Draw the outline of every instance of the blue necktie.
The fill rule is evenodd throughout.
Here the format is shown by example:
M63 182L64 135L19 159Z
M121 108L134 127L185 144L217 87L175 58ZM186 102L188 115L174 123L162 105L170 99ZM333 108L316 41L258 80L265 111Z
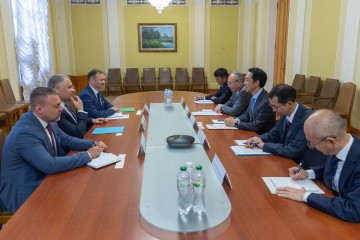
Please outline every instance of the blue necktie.
M331 159L329 164L329 168L328 168L326 173L324 175L324 182L325 184L328 188L333 190L333 180L336 173L337 167L340 160L334 155Z
M251 109L253 112L255 104L256 100L255 98L252 98L251 101L250 105L251 103Z
M100 92L97 93L97 98L99 106L99 110L103 110L103 106L102 101L100 94Z

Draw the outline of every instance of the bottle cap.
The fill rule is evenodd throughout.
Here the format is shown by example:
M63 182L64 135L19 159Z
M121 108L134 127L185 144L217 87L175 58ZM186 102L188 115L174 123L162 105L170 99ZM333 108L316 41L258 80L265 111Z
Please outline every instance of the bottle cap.
M187 167L185 166L181 166L180 169L182 171L186 171L187 169Z
M187 164L186 165L189 167L189 166L193 166L193 163L190 161L185 163Z
M197 165L196 168L196 170L202 170L202 166L201 165Z

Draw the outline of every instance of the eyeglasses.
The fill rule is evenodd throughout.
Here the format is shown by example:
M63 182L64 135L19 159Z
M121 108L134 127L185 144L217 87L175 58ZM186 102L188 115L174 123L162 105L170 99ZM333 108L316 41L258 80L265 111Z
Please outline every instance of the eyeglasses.
M227 81L228 86L229 85L231 85L240 80L238 79L239 80L231 81L233 82Z
M333 136L327 136L321 139L321 140L314 144L313 144L309 141L307 141L307 144L310 149L314 149L316 146L317 145L322 142L326 140L326 139L331 137L332 138L337 138Z
M281 104L277 106L270 104L268 105L274 110L276 110L280 107L284 105L282 104Z

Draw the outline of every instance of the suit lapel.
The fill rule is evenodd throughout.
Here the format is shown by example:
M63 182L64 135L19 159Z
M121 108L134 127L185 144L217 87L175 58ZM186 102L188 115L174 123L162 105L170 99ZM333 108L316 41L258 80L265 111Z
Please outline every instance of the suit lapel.
M38 129L38 131L42 136L42 140L43 138L46 144L46 148L49 153L51 153L53 152L53 148L50 140L46 130L45 129L37 118L32 111L30 115L29 113L29 117L33 120L30 121L33 122L35 124Z

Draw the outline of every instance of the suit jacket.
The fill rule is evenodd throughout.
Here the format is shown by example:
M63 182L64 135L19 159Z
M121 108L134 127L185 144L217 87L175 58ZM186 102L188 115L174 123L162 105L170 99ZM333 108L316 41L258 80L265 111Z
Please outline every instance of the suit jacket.
M210 98L214 96L217 97L212 101L216 104L225 104L230 98L232 94L232 93L227 83L224 83L220 88L215 94L206 96L205 99L209 100Z
M238 128L242 130L247 130L256 132L258 134L262 134L268 131L275 126L276 118L275 114L269 104L268 93L264 88L256 100L253 112L250 104L245 112L237 118L241 121L238 123Z
M239 91L232 93L232 95L228 102L224 104L221 108L221 112L236 117L244 113L248 106L250 100L252 96L250 93L246 92L246 89L244 85Z
M23 114L21 118L12 129L5 141L2 156L0 180L0 200L6 209L13 213L17 210L40 184L47 175L65 171L82 166L92 160L87 152L76 153L70 156L66 156L62 148L66 147L73 150L87 150L93 146L92 141L75 138L67 135L58 127L56 123L51 123L57 147L57 157L56 157L50 140L45 130L32 111Z
M114 106L106 100L101 92L99 92L99 94L103 104L100 107L97 97L94 92L89 85L83 89L79 95L82 101L83 101L84 111L88 112L88 116L92 118L105 118L115 113L115 110L114 110L110 108Z
M92 124L92 119L87 117L89 115L83 112L78 112L74 113L76 116L77 121L75 122L74 120L65 109L61 112L60 120L56 122L60 128L61 129L67 134L71 136L79 138L83 138L88 130L89 129L91 128Z
M354 137L354 141L349 151L341 172L339 180L339 196L329 198L322 194L310 194L307 199L307 204L312 207L319 210L349 222L360 222L360 140ZM328 171L330 160L332 156L328 156L324 167L318 167L313 169L316 175L316 179L323 180L328 177Z

